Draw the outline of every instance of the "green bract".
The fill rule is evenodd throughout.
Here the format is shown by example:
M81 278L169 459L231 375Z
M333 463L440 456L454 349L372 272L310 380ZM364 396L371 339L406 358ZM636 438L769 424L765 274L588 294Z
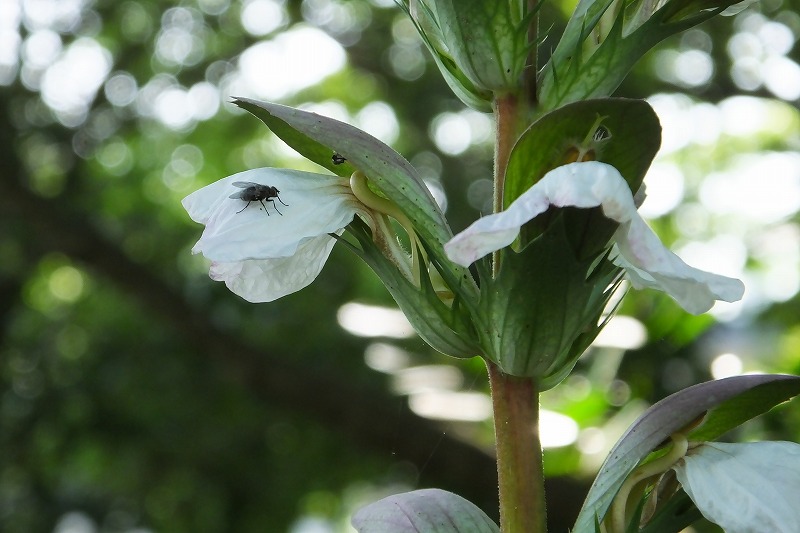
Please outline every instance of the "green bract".
M668 36L681 32L709 19L735 4L739 0L636 0L631 2L620 0L581 0L569 21L562 37L540 76L539 89L539 102L546 109L553 109L563 104L583 99L609 95L618 87L635 63L656 44Z
M598 98L569 104L542 116L523 133L511 152L506 172L503 199L505 208L549 171L574 159L575 150L592 150L587 155L589 160L595 160L607 163L617 168L629 183L633 192L638 190L645 173L659 148L661 140L661 127L657 116L649 104L643 100L620 98ZM583 142L589 136L589 146L583 146Z
M456 96L464 103L474 109L481 111L490 111L492 96L490 91L479 89L459 67L444 41L442 33L434 7L415 0L411 1L406 0L403 6L413 22L446 82Z
M370 230L365 224L355 221L349 228L351 233L359 240L360 248L349 244L352 250L363 259L378 276L421 338L433 348L444 354L456 357L469 358L480 354L480 348L475 340L472 326L467 313L461 307L462 299L456 298L450 307L443 303L432 284L427 271L419 272L420 287L414 284L373 244Z
M611 295L621 279L621 269L608 260L607 254L599 259L579 259L569 242L566 217L562 215L519 254L506 247L500 254L501 268L495 279L482 281L482 318L488 325L480 330L488 334L481 339L488 357L499 365L506 374L538 378L540 390L552 388L565 378L602 328L598 323Z
M444 77L457 96L469 106L481 110L488 110L493 92L513 91L521 87L527 57L531 48L528 42L527 31L528 15L527 2L519 0L406 0L404 4Z

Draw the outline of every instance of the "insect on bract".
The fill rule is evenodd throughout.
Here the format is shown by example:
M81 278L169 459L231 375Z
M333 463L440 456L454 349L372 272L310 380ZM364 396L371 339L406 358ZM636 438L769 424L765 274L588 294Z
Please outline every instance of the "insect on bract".
M347 161L347 159L341 155L337 153L334 153L331 159L334 165L338 165L342 164Z
M277 198L279 202L286 206L289 206L280 199L279 195L280 191L275 186L264 185L252 182L248 182L236 181L231 184L244 190L230 194L229 198L242 200L248 203L240 210L236 212L239 213L243 211L249 206L252 201L259 201L269 217L269 213L264 201L271 202L277 213L282 216L273 199Z

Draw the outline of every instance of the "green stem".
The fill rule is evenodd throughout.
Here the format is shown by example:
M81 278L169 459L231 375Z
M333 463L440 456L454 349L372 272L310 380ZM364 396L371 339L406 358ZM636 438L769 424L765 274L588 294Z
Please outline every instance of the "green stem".
M538 387L534 379L517 377L504 374L498 366L487 360L493 401L500 507L500 524L502 533L546 533L546 515L542 453L538 427L539 406L538 401ZM526 124L531 95L524 90L519 94L496 95L494 106L496 130L494 169L494 213L504 210L504 188L506 171L511 151ZM493 256L493 275L497 276L500 268L498 251ZM527 80L527 90L535 92L535 78ZM535 22L532 22L532 30L535 35Z
M503 198L506 170L510 153L517 139L520 132L521 113L518 99L513 93L496 98L494 105L495 124L496 130L494 158L494 190L493 207L495 213L503 210Z
M546 513L542 456L538 427L538 389L534 380L530 378L521 378L504 374L495 364L487 362L493 402L500 503L500 524L502 533L542 533L546 531Z
M542 452L539 434L539 391L535 379L507 375L493 362L487 361L493 404L500 507L500 525L502 533L545 533L547 529ZM498 213L504 209L504 191L506 171L511 151L519 136L527 125L529 109L536 104L536 50L534 46L528 59L528 67L522 89L516 94L495 95L494 107L496 133L494 159L494 187L493 210ZM531 20L528 35L529 41L535 44L537 37L538 15ZM493 255L492 274L496 277L500 269L500 253L496 251ZM537 0L528 0L528 9L536 9Z

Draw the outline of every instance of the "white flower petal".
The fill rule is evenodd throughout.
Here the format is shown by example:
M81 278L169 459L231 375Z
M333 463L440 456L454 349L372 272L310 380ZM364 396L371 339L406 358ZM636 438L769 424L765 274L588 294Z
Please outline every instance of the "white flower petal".
M193 220L207 225L202 236L193 249L193 253L200 253L215 262L230 262L291 256L297 251L297 247L307 239L339 231L351 221L361 205L353 195L346 180L335 177L283 169L259 168L233 175L211 184L186 197L182 202ZM259 201L251 202L249 207L244 200L228 198L232 194L244 190L233 185L236 181L249 182L276 187L280 192L280 198L286 206L276 199L272 202L265 201L266 213Z
M314 281L324 265L336 240L327 234L304 241L298 248L296 253L289 257L231 262L212 262L209 275L212 279L224 282L231 291L252 303L269 302L302 289Z
M620 254L614 260L616 264L625 268L627 276L635 289L651 288L667 292L688 312L698 314L708 311L717 299L729 302L738 301L743 296L744 286L740 280L706 272L689 266L676 255L664 247L658 238L637 213L627 224L621 224L615 235L616 246Z
M684 489L706 518L719 525L728 533L748 533L759 532L794 533L800 530L800 507L797 502L800 491L800 445L789 442L760 442L756 443L707 443L691 452L674 467L678 478Z
M706 272L689 266L667 249L658 241L659 250L668 259L660 264L658 259L654 258L649 270L635 266L630 262L631 256L627 248L630 243L630 235L627 240L617 231L617 250L621 253L613 259L614 263L625 268L627 277L635 289L650 288L666 292L672 297L689 313L700 314L709 310L716 300L731 302L741 299L744 291L744 284L739 280ZM641 267L648 263L639 263ZM647 231L652 233L648 226Z
M668 292L686 311L697 314L707 311L716 300L735 301L741 298L744 288L741 281L705 272L686 265L679 257L667 250L638 213L634 199L625 180L613 166L599 162L580 162L562 166L552 170L511 204L507 210L481 218L446 244L445 249L449 258L461 266L467 266L479 258L512 243L522 225L544 212L552 205L559 207L572 206L582 208L602 207L604 215L621 224L615 236L619 254L615 261L626 270L635 288L649 287Z
M586 208L602 205L606 216L621 221L632 212L638 216L629 188L616 170L609 165L595 162L584 162L560 166L550 172L513 202L506 211L482 217L445 244L446 253L451 260L463 266L467 266L479 258L512 243L518 234L520 227L548 209L551 205L559 207L570 206Z

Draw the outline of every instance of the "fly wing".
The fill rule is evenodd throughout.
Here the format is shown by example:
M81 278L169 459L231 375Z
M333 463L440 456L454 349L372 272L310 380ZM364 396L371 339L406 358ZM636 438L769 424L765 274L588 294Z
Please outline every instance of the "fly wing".
M247 197L253 196L253 192L258 190L263 186L254 182L250 182L236 181L231 184L235 186L245 190L235 192L228 197L232 199L253 200Z

